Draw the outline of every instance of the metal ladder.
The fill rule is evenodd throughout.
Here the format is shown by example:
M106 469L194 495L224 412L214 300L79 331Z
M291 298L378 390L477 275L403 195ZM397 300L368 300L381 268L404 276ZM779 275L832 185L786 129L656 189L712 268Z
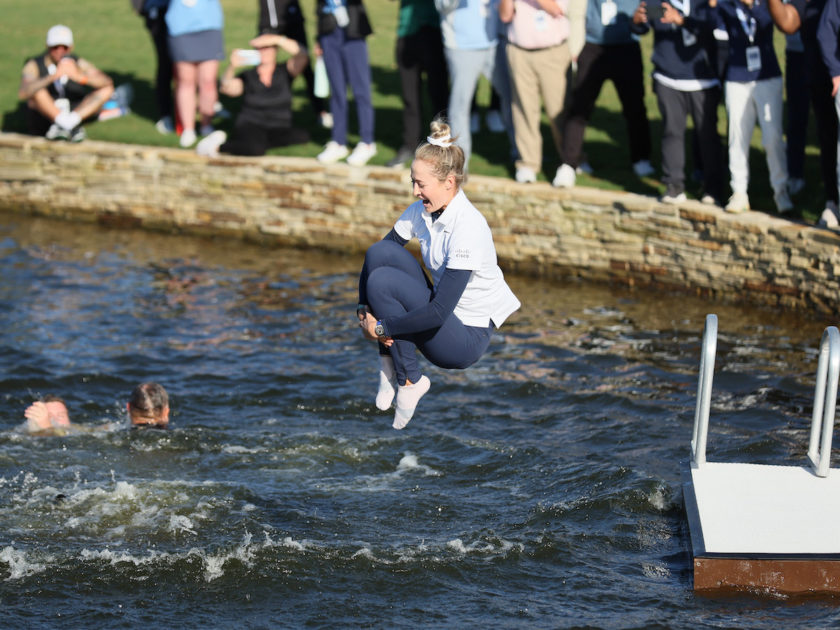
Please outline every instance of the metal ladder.
M827 477L830 469L830 461L840 368L840 332L836 326L830 326L825 329L821 339L808 452L808 460L816 475L820 477ZM691 443L691 468L701 468L706 462L706 452L711 394L716 350L718 323L716 315L709 313L706 317L703 336L693 435Z

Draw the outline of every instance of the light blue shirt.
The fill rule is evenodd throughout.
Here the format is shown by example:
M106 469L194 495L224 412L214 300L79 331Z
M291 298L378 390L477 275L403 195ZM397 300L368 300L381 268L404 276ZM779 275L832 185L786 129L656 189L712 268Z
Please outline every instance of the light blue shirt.
M224 21L222 8L219 0L171 0L165 18L169 35L173 37L185 34L211 30L222 30Z

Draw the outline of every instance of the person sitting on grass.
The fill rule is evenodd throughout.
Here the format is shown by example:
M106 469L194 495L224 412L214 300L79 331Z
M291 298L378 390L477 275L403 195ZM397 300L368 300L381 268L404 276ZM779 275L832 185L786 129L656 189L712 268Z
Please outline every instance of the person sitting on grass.
M42 135L51 140L64 139L76 142L83 140L86 136L81 122L98 113L114 91L113 80L88 61L70 53L75 43L71 29L63 25L55 25L48 30L46 40L47 49L42 53L29 58L23 66L18 98L27 102L27 122L28 132L34 135Z
M198 143L197 150L198 154L212 157L221 153L248 156L262 156L270 148L307 142L310 138L306 131L295 128L292 123L292 79L300 74L306 67L309 61L307 51L295 40L283 35L266 33L251 40L250 45L257 50L259 57L258 65L234 76L235 69L250 66L246 51L236 50L232 51L229 65L221 79L221 93L231 97L243 97L242 107L237 117L230 140L224 131L215 131ZM284 64L278 65L277 60L278 47L291 55Z

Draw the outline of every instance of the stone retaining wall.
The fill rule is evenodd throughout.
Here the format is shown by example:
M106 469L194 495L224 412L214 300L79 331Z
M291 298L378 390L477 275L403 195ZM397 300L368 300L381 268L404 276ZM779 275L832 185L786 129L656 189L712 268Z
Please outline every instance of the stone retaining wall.
M324 166L312 159L279 157L206 159L184 150L88 141L74 145L15 134L0 134L0 209L104 224L198 234L222 234L267 244L359 253L389 230L398 214L411 202L407 171L376 167L356 168L343 164ZM837 313L840 298L836 270L840 262L840 235L756 212L736 216L692 201L669 207L650 197L583 188L557 190L545 183L523 185L507 179L471 176L465 192L483 213L492 227L500 262L505 271L554 278L576 277L592 281L692 292L722 300L770 304L787 308Z

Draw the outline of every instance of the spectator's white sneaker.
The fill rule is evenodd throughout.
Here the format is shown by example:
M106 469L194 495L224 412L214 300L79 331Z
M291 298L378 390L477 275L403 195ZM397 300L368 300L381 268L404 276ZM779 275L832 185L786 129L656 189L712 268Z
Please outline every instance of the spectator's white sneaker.
M633 164L633 169L635 173L638 177L645 177L653 175L655 171L649 160L639 160Z
M838 212L838 207L836 203L832 201L828 201L817 224L819 227L831 229L835 230L840 229L840 212Z
M217 157L219 154L219 147L227 141L227 135L223 130L218 130L211 133L201 140L196 147L196 151L198 155L209 157Z
M179 141L179 143L182 148L187 148L191 147L195 143L197 139L195 131L192 129L186 129L182 131Z
M155 126L157 131L161 134L166 135L174 133L175 127L171 116L164 116L156 122Z
M341 145L334 141L329 141L322 152L316 158L320 163L330 164L334 163L348 156L349 152L348 148L344 145Z
M562 164L557 170L554 178L552 182L552 186L563 188L569 188L574 186L576 181L576 174L574 168L567 164Z
M417 383L410 385L399 386L396 398L396 409L393 424L393 428L398 429L403 429L411 419L422 396L426 394L430 387L430 380L424 375L420 377Z
M786 189L783 189L774 194L774 201L779 213L783 214L791 211L795 208Z
M687 199L686 195L683 191L678 193L673 191L669 191L661 197L661 202L667 204L678 204L686 201Z
M501 133L505 131L505 124L500 112L497 110L489 110L486 115L485 121L489 130L494 133Z
M524 166L516 168L515 180L520 183L532 183L536 182L537 177L535 172L531 168Z
M376 155L377 152L376 143L366 143L360 142L355 147L351 154L347 158L347 163L354 166L364 166L370 159Z
M735 192L730 198L725 208L727 212L736 214L748 212L750 209L749 199L746 193L739 192Z
M64 129L54 122L47 131L45 135L46 139L51 140L65 140L69 139L70 134L69 130Z

